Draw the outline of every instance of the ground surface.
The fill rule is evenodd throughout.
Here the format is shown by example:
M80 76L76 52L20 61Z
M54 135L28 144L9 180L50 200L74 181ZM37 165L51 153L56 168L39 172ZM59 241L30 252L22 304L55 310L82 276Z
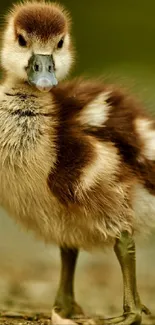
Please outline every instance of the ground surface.
M0 325L51 325L50 317L49 316L45 317L42 315L34 316L34 318L27 315L27 316L22 317L17 314L14 314L12 318L10 314L9 318L8 316L3 317L3 315L0 319ZM103 319L101 322L101 319L96 317L96 320L92 319L93 318L87 319L89 320L85 322L84 320L80 319L77 322L78 325L83 325L81 324L90 325L106 325L106 320L105 323ZM143 321L143 325L155 325L155 317L153 316L148 317ZM67 325L67 323L64 324Z

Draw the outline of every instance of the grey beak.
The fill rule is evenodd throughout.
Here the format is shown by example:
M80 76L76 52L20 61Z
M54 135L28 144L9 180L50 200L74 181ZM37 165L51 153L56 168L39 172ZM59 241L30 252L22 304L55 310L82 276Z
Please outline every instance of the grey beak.
M29 83L35 86L41 91L48 92L52 87L57 85L59 83L58 82L55 75L54 69L54 65L52 56L48 55L42 55L38 54L36 55L32 55L32 56L29 61L28 65L27 70L28 79Z

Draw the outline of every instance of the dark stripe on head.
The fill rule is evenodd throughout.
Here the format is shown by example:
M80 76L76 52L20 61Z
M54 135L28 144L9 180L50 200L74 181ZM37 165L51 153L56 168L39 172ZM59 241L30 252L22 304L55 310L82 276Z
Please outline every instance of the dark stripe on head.
M39 3L35 2L37 3L30 3L23 5L19 6L16 15L14 22L15 28L15 32L18 33L18 29L23 30L29 35L34 35L41 39L43 41L48 41L49 38L53 36L65 33L67 29L68 23L66 19L65 13L63 13L63 9L62 9L55 5L43 3Z

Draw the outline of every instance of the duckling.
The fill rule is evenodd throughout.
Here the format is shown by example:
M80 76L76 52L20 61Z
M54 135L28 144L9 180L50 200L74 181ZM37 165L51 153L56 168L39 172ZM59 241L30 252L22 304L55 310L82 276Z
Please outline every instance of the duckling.
M58 60L57 54L53 52L54 65L51 61L50 76L47 77L46 62L49 62L49 57L42 61L41 55L50 55L45 52L45 45L41 50L36 50L38 39L40 45L43 28L39 27L40 35L37 29L28 39L28 31L21 23L25 22L29 26L33 27L36 17L40 17L36 10L34 15L30 15L31 11L26 14L27 19L20 19L23 7L15 7L14 14L9 15L6 31L3 39L2 56L2 65L7 74L0 87L0 203L16 221L34 232L47 243L56 243L61 249L61 271L60 282L53 309L63 318L69 318L82 313L82 309L76 302L74 291L74 276L79 250L103 249L107 245L112 245L122 269L124 288L124 312L122 316L106 320L107 324L129 325L134 323L141 324L142 312L149 313L148 309L142 304L139 296L136 281L134 235L139 232L155 227L154 217L155 211L155 130L153 121L134 100L116 87L97 81L74 80L52 87L60 72L57 64ZM65 45L65 36L69 41L69 36L65 35L64 40L64 51L70 55ZM44 69L36 71L35 64L42 65ZM43 8L41 3L37 3L35 8ZM46 84L40 78L47 79L50 84ZM28 3L28 8L34 8L34 4ZM50 11L48 3L48 11L44 10L44 14ZM39 91L45 87L47 92ZM37 73L33 76L34 70L39 73L39 78ZM45 74L42 78L42 74L42 70Z
M20 4L14 5L10 13L6 17L6 26L3 35L3 46L1 54L1 62L2 66L5 70L7 80L10 83L18 82L19 78L23 82L27 81L32 85L36 86L40 91L48 91L60 81L66 77L72 66L74 59L74 52L70 33L71 19L68 12L61 6L57 4L43 1L30 1ZM28 81L27 78L27 72L28 74Z

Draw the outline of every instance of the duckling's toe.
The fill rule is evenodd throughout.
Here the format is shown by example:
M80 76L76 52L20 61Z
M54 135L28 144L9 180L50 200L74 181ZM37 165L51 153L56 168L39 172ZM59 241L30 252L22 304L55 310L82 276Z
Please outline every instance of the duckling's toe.
M54 305L54 309L57 314L64 318L69 317L69 318L73 317L77 317L85 315L82 309L74 300L69 297L63 297L65 298L59 297L59 299L57 299Z
M76 323L72 320L65 318L63 318L57 313L56 312L53 308L51 318L51 324L54 325L77 325L77 323Z

